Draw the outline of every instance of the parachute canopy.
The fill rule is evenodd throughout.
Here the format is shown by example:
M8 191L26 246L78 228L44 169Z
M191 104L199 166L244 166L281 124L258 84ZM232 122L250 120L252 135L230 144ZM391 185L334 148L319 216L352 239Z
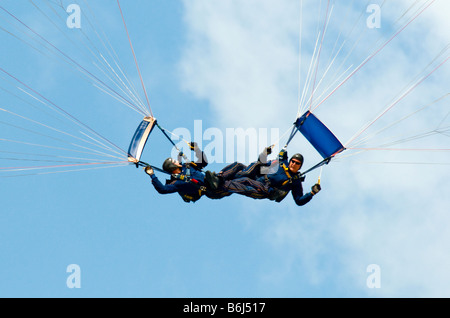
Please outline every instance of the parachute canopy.
M151 133L156 123L156 119L153 117L145 117L136 130L129 147L128 154L128 161L135 163L138 163L140 160L145 146L149 136Z
M295 126L319 153L324 159L329 159L333 157L337 154L345 150L345 148L342 144L328 128L313 114L308 110L304 115L297 119Z

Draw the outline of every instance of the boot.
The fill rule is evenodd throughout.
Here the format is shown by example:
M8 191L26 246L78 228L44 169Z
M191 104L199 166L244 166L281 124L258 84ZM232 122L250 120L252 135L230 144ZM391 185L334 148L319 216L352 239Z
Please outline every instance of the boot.
M205 182L210 189L215 191L216 190L218 189L221 183L221 178L218 176L217 176L215 172L207 171L206 170L205 177Z

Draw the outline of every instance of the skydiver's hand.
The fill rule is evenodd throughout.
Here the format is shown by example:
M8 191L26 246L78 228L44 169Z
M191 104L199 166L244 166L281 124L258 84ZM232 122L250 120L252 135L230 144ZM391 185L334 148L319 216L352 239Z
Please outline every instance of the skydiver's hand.
M198 148L198 144L195 142L190 142L189 145L191 150L193 150L193 151Z
M152 175L154 174L154 171L151 166L146 166L144 169L145 173L146 173L151 176Z
M270 146L266 148L266 154L269 155L272 153L272 146Z
M319 192L320 192L321 188L320 184L315 184L313 187L312 185L311 192L314 196L315 195Z
M287 160L287 151L284 147L279 153L279 159L280 161Z

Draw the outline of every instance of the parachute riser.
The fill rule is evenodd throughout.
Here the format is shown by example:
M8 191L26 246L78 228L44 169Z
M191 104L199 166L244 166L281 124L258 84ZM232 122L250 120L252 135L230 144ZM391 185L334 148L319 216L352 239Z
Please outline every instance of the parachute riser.
M306 171L300 174L301 178L302 177L314 170L319 168L325 165L328 165L331 160L334 157L330 157L328 158L327 158L310 168Z
M159 168L145 162L141 161L134 163L136 164L136 168L142 167L146 167L148 166L152 168L152 169L162 173L169 174L169 175L171 174L167 172L162 169Z
M187 158L187 156L180 150L169 136L164 128L162 128L156 121L156 125L161 131L164 135L175 148L180 154L186 162L188 161Z

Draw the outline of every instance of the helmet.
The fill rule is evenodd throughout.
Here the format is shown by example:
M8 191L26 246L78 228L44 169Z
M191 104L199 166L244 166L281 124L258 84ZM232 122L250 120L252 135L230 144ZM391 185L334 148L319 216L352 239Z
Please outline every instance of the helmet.
M303 165L304 160L303 156L301 154L297 153L298 154L294 154L291 158L290 161L294 159L300 161Z
M164 162L162 167L165 172L171 173L178 168L180 167L173 162L175 161L171 158L167 158Z

